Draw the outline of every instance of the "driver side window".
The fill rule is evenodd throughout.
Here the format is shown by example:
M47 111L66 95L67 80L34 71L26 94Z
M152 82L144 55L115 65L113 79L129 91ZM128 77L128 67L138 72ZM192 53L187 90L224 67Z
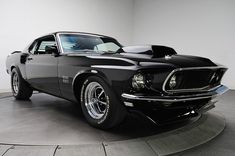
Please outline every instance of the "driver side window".
M49 54L46 51L46 47L55 46L56 46L56 44L54 36L47 36L45 37L44 37L40 39L35 42L33 47L30 51L30 53L34 54L35 55Z

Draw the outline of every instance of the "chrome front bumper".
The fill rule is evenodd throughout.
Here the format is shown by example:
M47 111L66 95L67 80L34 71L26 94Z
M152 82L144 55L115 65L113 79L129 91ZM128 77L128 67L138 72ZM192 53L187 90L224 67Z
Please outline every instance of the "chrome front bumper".
M148 96L138 95L128 94L124 93L121 95L124 101L124 103L126 106L130 106L130 103L127 101L138 101L155 102L165 102L169 103L180 102L192 101L194 100L209 99L209 98L213 99L225 93L229 89L225 86L221 85L205 93L200 93L189 95L170 96L169 95L167 96L164 95L160 96Z

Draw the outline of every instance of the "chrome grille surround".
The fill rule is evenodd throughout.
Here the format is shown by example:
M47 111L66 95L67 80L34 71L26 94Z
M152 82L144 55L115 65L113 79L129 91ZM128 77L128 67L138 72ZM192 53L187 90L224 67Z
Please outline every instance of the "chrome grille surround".
M172 90L174 89L168 90L166 88L167 82L168 82L172 75L176 73L177 72L182 71L193 70L210 69L212 70L221 69L227 70L228 69L224 66L211 66L207 67L191 67L181 68L177 68L173 70L172 70L165 80L162 86L162 90L166 93L172 94L173 93L190 92L195 92L208 91L212 89L210 86L211 85L207 85L203 87L197 88L182 89L178 89ZM215 88L216 88L221 85L220 84L219 85L212 87Z

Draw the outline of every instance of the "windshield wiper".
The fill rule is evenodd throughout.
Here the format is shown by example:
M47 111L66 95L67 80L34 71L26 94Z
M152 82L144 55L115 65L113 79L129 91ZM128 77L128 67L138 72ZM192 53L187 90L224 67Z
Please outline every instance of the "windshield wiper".
M94 52L94 50L88 49L84 49L80 50L75 50L77 53L77 51L80 52Z
M87 49L84 49L80 50L75 50L75 52L89 52L102 53L117 53L114 51L107 51L95 50Z

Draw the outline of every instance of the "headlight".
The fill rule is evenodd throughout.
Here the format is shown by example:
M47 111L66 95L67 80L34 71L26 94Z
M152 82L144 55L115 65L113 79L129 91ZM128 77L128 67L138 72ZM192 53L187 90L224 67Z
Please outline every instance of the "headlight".
M145 79L144 75L143 75L139 73L135 75L134 75L132 79L132 87L135 89L139 90L145 88Z
M169 86L172 90L177 84L176 79L176 75L173 75L170 80L169 82Z
M220 75L218 73L214 73L211 78L210 82L211 84L215 84L215 83L219 82L220 79Z

